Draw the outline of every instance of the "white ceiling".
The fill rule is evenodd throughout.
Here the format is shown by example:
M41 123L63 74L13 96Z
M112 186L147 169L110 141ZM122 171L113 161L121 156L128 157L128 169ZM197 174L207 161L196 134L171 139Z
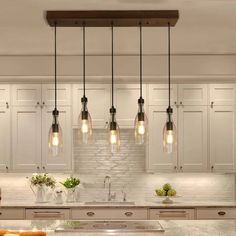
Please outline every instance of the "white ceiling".
M134 10L143 9L176 9L180 10L180 19L173 31L172 37L173 41L172 48L173 53L180 54L232 54L236 53L236 0L0 0L0 55L47 55L53 53L53 30L46 24L43 13L47 10L104 10L111 9L115 10L130 9ZM59 28L58 37L59 44L58 48L61 54L77 54L81 52L81 28ZM109 29L105 28L91 28L87 30L87 52L90 54L105 54L109 53L110 33ZM116 40L115 45L116 52L120 54L133 54L138 52L138 30L134 28L117 28L115 36ZM162 28L144 28L144 53L151 54L162 54L166 52L166 29Z

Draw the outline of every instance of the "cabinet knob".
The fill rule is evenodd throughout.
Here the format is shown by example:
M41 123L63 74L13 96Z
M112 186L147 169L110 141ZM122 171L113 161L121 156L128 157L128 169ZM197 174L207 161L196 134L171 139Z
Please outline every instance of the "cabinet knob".
M95 213L93 212L87 212L87 216L91 217L95 215Z
M130 217L134 214L131 212L125 212L125 215L128 217Z
M184 102L180 101L180 105L183 105L183 103Z
M177 171L177 166L174 166L174 170Z
M7 101L6 103L6 107L8 110L9 106L9 103Z
M44 171L46 169L44 165L42 168Z
M211 104L211 108L213 108L214 102L212 100Z
M37 166L37 170L40 170L40 168L41 167Z
M180 165L180 170L183 171L183 167L181 166Z
M9 167L7 165L6 168L7 172L9 169Z
M0 212L0 215L2 215L2 212Z
M214 166L211 166L211 171L213 171L214 170Z
M219 214L217 215L223 216L227 213L223 211L221 211L217 213Z

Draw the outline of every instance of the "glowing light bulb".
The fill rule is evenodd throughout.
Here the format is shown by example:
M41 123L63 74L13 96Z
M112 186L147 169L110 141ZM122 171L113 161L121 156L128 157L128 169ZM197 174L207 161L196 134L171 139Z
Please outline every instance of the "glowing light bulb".
M138 124L138 134L143 135L144 135L146 130L145 129L145 125L144 121L139 121Z
M89 124L87 119L85 119L81 121L81 132L84 133L88 133L89 131Z
M110 143L112 144L116 144L117 142L117 134L116 130L111 130L110 133Z
M173 144L174 142L173 130L169 130L167 131L166 140L167 144Z
M52 135L52 145L54 146L58 146L59 144L59 133L58 132L54 132Z

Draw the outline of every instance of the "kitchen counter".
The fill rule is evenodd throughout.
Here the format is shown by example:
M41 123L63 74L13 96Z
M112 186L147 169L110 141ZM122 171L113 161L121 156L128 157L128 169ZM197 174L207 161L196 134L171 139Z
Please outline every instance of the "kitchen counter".
M156 235L175 236L218 236L222 235L227 236L231 236L236 235L236 220L226 220L228 221L220 220L213 220L203 221L199 220L185 221L172 221L159 221L165 231L164 233L159 233L155 232L155 233L148 232L144 233L145 232L136 233L138 232L132 233L121 233L123 232L115 233L111 233L113 235L136 236L152 236ZM92 233L80 232L73 233L63 232L58 233L53 230L62 222L58 221L0 221L0 229L23 230L41 230L46 231L48 236L75 236L73 235L84 236L88 235L93 236L112 235L111 234L107 233L100 233L96 232Z
M25 208L81 208L89 208L87 207L100 208L120 207L122 208L126 207L133 208L202 208L200 207L206 208L223 207L236 208L236 202L232 201L232 202L227 201L225 202L213 202L215 201L207 202L197 202L199 201L185 202L180 200L176 200L173 204L164 204L159 200L157 198L157 201L149 202L145 202L137 201L136 200L135 205L131 204L114 204L116 203L108 204L106 204L108 203L96 205L98 204L85 204L82 202L56 204L52 202L46 203L41 203L17 201L1 201L0 206L0 207L5 208L3 207L12 208L12 207L16 208L20 207Z

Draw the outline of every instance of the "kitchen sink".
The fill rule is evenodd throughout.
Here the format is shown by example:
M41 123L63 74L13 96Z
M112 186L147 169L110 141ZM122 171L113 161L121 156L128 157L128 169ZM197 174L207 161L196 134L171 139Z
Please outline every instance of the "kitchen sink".
M135 202L133 201L124 202L122 201L91 201L83 203L86 205L123 205L121 206L125 205L123 206L135 205Z

